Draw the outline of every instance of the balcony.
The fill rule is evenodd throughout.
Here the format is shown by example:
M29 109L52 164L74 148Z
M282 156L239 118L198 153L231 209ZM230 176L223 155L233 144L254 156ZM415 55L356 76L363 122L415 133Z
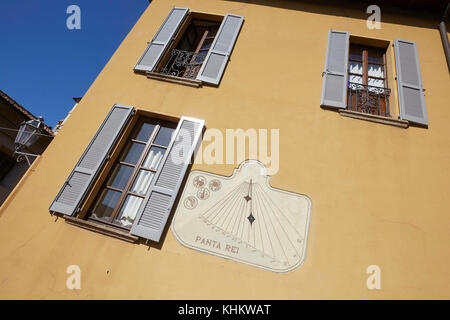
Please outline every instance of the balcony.
M347 109L352 111L364 113L386 117L390 117L389 107L389 103L390 89L386 88L366 85L349 82L348 84L347 101Z
M206 56L207 52L197 53L175 49L173 49L170 53L169 59L165 65L160 72L162 74L177 77L191 79L195 79L199 71Z

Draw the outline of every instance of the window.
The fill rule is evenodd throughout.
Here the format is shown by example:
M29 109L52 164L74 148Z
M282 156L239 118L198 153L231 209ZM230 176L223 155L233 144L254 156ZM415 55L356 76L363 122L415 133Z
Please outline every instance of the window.
M176 123L145 118L139 121L134 131L129 138L124 149L115 164L101 191L89 214L89 219L129 229L135 220L138 210L142 203L169 144L173 133L176 127Z
M50 212L64 217L68 223L76 225L128 241L135 241L140 238L159 242L189 166L193 158L195 150L200 146L205 121L184 116L178 119L167 116L156 116L140 110L136 111L134 107L115 104L111 109L59 191L49 208Z
M367 46L363 46L356 44L350 44L349 60L348 65L348 80L347 103L347 108L353 111L366 113L389 117L389 99L390 91L387 87L386 56L385 49Z
M329 30L324 70L322 74L323 80L322 84L321 107L337 110L341 115L406 128L411 124L427 127L428 121L425 103L424 90L420 70L417 46L415 42L397 39L390 41L352 36L346 31ZM398 98L398 110L393 110L388 85L388 79L394 83L393 68L388 67L387 53L395 58L395 75ZM391 117L398 114L399 119Z
M174 7L162 24L155 36L149 44L135 66L134 71L140 73L145 73L149 78L160 79L180 83L180 79L188 79L197 86L203 83L218 85L220 81L243 22L243 17L232 14L221 16L192 12L187 8Z
M0 181L7 175L10 170L15 164L16 163L14 159L9 155L1 151L0 152Z
M183 35L180 39L178 44L175 49L171 50L167 61L161 70L161 73L178 77L193 79L196 79L198 73L205 59L219 28L220 23L212 21L196 19L192 19Z

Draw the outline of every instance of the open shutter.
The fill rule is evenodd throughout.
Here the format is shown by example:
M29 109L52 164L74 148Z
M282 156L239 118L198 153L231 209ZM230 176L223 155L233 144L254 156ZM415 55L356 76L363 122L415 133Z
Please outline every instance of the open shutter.
M238 34L243 23L244 17L231 14L226 14L208 53L197 76L197 80L203 81L209 83L218 85L220 81L232 50L236 41Z
M327 48L324 71L322 75L323 77L321 101L321 106L337 108L346 108L347 87L348 75L349 37L349 32L330 30L328 34L328 39Z
M102 166L103 165L121 133L132 115L134 108L130 106L124 106L115 104L112 108L81 157L49 208L50 212L56 212L71 216L75 214Z
M399 104L400 118L415 123L423 125L428 125L428 121L427 116L424 96L424 92L420 70L416 42L395 39L394 44L395 58L397 74L397 85L399 97Z
M141 71L153 71L173 39L176 33L189 13L189 8L184 8L174 7L166 18L151 42L150 42L134 68L134 70Z
M147 195L137 215L137 217L131 229L131 234L150 240L158 242L165 227L169 215L191 159L200 142L204 121L185 117L182 117L173 135L172 140L164 157L161 166L154 179Z

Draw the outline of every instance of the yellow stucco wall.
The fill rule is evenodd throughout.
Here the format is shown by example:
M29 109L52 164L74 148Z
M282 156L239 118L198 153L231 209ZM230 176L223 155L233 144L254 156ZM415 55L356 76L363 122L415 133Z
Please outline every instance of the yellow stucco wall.
M434 23L402 17L386 17L381 30L368 30L365 25L365 13L327 8L280 0L278 7L237 1L189 0L168 1L154 0L114 54L56 137L0 212L0 298L58 298L67 299L90 298L273 298L278 299L329 298L450 298L450 220L449 216L450 138L449 78L439 33ZM278 274L187 249L177 242L169 230L161 249L129 243L69 225L49 215L47 208L114 102L156 112L195 117L205 120L207 128L280 128L280 171L270 179L273 187L306 194L313 200L306 260L301 267L290 273ZM392 41L398 38L417 42L429 122L429 129L414 127L406 129L342 117L338 113L319 108L327 37L329 28L348 31L352 34ZM245 21L220 86L195 88L149 79L132 71L134 65L173 5L197 11L224 15L228 12L243 15ZM80 266L82 273L82 290L66 290L66 267L74 264ZM381 290L368 290L366 268L373 263L381 268ZM231 175L234 165L197 165L193 168L226 175Z

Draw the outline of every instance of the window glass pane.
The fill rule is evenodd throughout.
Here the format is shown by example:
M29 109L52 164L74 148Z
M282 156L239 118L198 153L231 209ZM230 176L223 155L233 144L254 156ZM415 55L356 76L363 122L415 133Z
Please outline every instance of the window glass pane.
M383 66L380 65L368 64L368 76L371 77L377 77L384 78L384 75Z
M154 174L153 172L144 170L140 170L140 171L131 189L131 192L136 193L142 195L146 195L147 192L152 180Z
M356 45L352 45L351 43L350 47L349 58L353 60L363 61L362 60L362 50L364 49Z
M126 185L133 171L133 167L128 166L124 165L116 165L110 177L107 182L107 185L122 190Z
M382 51L374 49L369 49L368 58L368 62L371 63L383 63L383 55Z
M172 137L172 135L175 129L166 127L161 127L154 141L154 145L155 144L163 146L168 146Z
M117 222L123 226L128 227L132 225L136 217L136 215L143 200L143 198L141 198L129 195L126 199L124 204L121 209L120 212L119 216L117 218Z
M195 66L195 64L198 64L203 63L203 62L205 59L208 51L200 51L194 55L192 60L190 64Z
M149 152L142 166L143 167L147 169L155 170L159 167L158 166L162 159L165 152L165 149L152 146L154 147L151 147Z
M384 87L384 81L379 79L368 78L368 85L371 86L380 87Z
M143 123L137 133L135 137L132 137L135 139L140 141L147 142L149 139L155 127L155 125L148 123Z
M110 217L112 212L118 201L120 197L121 193L116 191L104 189L102 192L95 205L91 216L98 219L104 219Z
M140 143L133 142L129 142L131 143L128 143L124 150L120 159L121 161L132 164L136 164L140 157L145 147L145 145Z
M352 73L360 74L362 75L363 70L362 63L358 62L349 61L349 72Z
M210 37L215 37L217 33L218 29L218 26L213 27L209 28L209 30L207 35L208 39Z
M353 60L362 61L362 55L360 54L356 54L350 53L349 55L349 59Z
M212 38L208 39L205 39L200 49L201 50L209 50L214 39ZM209 37L209 34L208 35Z

